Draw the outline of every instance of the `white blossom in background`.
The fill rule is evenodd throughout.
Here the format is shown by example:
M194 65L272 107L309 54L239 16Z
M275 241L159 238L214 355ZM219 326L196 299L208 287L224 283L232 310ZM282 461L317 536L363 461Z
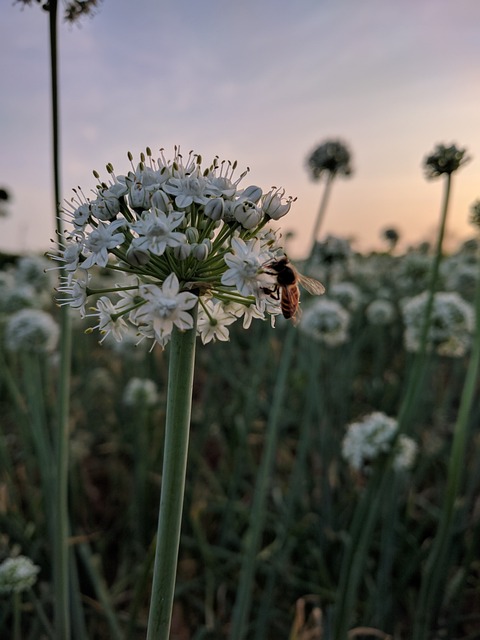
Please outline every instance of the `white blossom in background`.
M365 312L368 323L375 326L383 326L391 324L395 320L396 314L395 306L388 300L382 299L378 299L371 302L367 307Z
M402 434L397 439L398 424L396 420L381 412L375 412L365 416L362 420L350 424L342 441L342 456L354 470L368 472L372 465L380 456L394 452L392 466L397 470L407 470L413 465L417 450L417 444L410 438Z
M348 331L350 320L350 315L338 301L323 297L312 304L305 310L301 318L299 328L307 335L316 341L323 343L329 347L336 347L348 341L349 337Z
M123 401L127 406L135 407L139 405L149 407L153 407L158 401L158 391L156 383L152 379L134 377L129 380L124 390Z
M37 309L22 309L9 317L5 327L4 338L6 349L13 352L50 353L54 351L58 343L59 335L59 326L52 316L47 312Z
M418 450L418 445L414 440L404 434L400 434L395 443L395 455L393 461L393 467L397 470L408 470L412 468L416 458Z
M345 281L332 284L328 292L329 297L339 302L345 309L351 313L355 312L362 304L362 293L359 287L354 283Z
M140 157L140 161L135 167L130 153L131 170L125 175L115 175L112 165L107 165L109 183L100 181L98 173L93 172L98 181L93 198L87 198L79 188L64 213L72 228L61 252L49 256L63 267L65 274L59 287L58 302L78 309L80 313L90 318L103 337L112 336L119 342L134 328L140 341L146 339L163 347L169 342L174 327L186 332L193 327L192 309L198 304L199 314L197 332L203 342L228 339L228 325L240 318L246 328L254 318L265 319L280 312L279 296L272 296L276 281L266 265L284 255L277 233L267 226L270 220L277 220L288 213L293 200L276 187L265 193L255 184L240 190L239 185L247 172L235 178L236 164L215 159L207 166L203 166L201 156L190 152L185 159L176 147L173 160L166 160L162 150L155 160L149 148ZM98 286L92 270L100 267L113 273L113 284Z
M427 347L442 356L459 357L464 356L470 347L475 321L475 316L473 307L455 292L437 292L434 297L430 326L427 337ZM420 347L421 336L427 302L427 291L404 302L402 306L402 312L405 326L404 337L405 348L409 351L416 352Z
M34 564L31 559L20 554L19 556L5 559L0 565L0 593L18 593L30 589L36 582L40 567Z

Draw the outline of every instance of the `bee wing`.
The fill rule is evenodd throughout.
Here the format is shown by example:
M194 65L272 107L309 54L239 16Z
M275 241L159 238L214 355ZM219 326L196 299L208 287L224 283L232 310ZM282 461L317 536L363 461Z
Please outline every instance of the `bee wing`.
M297 272L298 281L310 294L315 295L321 295L325 293L325 289L324 285L317 280L303 275Z

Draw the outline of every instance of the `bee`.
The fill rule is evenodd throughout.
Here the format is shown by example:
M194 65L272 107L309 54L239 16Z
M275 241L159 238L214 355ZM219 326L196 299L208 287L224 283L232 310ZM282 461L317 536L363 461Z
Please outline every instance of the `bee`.
M325 293L325 287L318 281L314 279L303 275L292 265L286 256L277 260L273 260L265 265L265 273L276 276L276 282L273 289L264 288L264 292L271 295L274 299L280 299L282 315L287 319L291 319L294 323L298 320L299 312L300 297L299 284L304 287L307 291L313 295L320 295Z

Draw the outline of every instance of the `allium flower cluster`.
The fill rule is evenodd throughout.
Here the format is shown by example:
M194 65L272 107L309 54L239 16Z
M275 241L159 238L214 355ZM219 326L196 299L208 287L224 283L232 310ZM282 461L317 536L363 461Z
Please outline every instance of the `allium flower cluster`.
M360 421L352 423L348 427L342 443L342 455L351 467L357 471L369 472L373 463L384 454L393 453L393 467L398 470L411 468L415 460L417 445L411 438L402 434L397 438L398 425L397 421L381 412L375 412L368 415Z
M31 309L25 308L11 315L8 320L5 329L4 339L6 348L10 351L16 352L45 353L50 353L54 351L57 345L59 337L59 326L52 316L47 312L37 309Z
M382 299L378 299L371 302L365 310L366 317L369 324L376 326L383 326L391 324L394 320L396 315L395 306L388 300Z
M348 329L350 321L350 314L338 301L323 297L315 302L306 309L301 319L299 328L307 335L316 341L323 343L329 347L336 347L348 341Z
M31 588L35 584L40 568L33 563L31 559L25 556L19 555L19 556L5 559L0 565L0 593L19 593Z
M427 337L427 345L429 349L434 351L440 355L452 357L462 357L466 352L470 345L474 328L474 311L472 305L462 299L460 295L455 292L437 292L434 298L430 325ZM412 298L403 304L402 310L405 326L404 340L406 349L413 352L419 351L420 342L427 302L428 293L424 292Z
M454 145L446 146L442 144L438 144L433 152L425 158L424 162L426 177L432 179L444 174L451 174L457 170L470 159L466 154L466 149L461 149Z
M128 406L140 406L152 407L158 402L158 392L156 383L150 379L144 379L135 377L130 379L125 388L123 399L124 403Z
M339 140L328 140L321 144L312 152L307 161L307 165L314 180L318 180L324 173L328 173L332 175L343 175L348 177L352 174L351 157L350 151L346 144Z
M236 163L220 162L216 157L208 167L202 167L202 157L191 152L185 160L176 147L173 160L167 161L163 153L155 161L149 148L140 157L140 163L135 167L130 153L131 170L125 175L115 175L112 165L107 165L109 183L99 181L92 198L88 198L78 189L66 212L72 227L61 254L50 256L61 263L67 275L59 288L61 296L59 302L78 309L85 316L88 297L95 295L96 301L92 316L96 318L96 327L104 336L111 335L119 342L133 325L140 339L146 338L163 347L169 342L174 326L183 331L193 328L193 310L199 302L199 323L197 331L204 343L217 338L228 339L227 326L240 317L246 327L253 317L262 319L280 313L279 302L271 300L276 281L265 265L283 254L276 234L267 224L284 216L290 209L293 199L285 197L284 191L274 187L266 193L254 184L241 190L238 185L248 172L235 179ZM109 269L119 275L114 287L106 289L93 289L92 270L96 267Z
M336 300L346 309L350 312L355 312L362 305L362 293L359 287L352 282L345 281L343 282L334 283L329 289L329 295L332 299Z
M474 225L478 227L480 227L480 200L478 200L471 206L470 215L470 222Z

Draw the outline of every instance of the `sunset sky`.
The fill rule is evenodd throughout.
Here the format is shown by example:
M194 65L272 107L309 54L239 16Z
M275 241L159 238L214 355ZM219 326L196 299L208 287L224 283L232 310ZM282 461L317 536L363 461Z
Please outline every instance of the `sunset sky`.
M128 172L127 150L136 156L149 145L154 151L179 144L186 153L192 148L204 157L237 160L240 168L251 167L247 182L266 188L281 186L298 199L282 227L297 234L290 253L299 258L308 248L323 185L311 181L305 167L306 156L327 138L341 138L352 148L354 175L349 180L339 179L334 185L322 235L329 233L354 238L359 249L379 248L381 230L394 226L406 244L431 239L436 229L442 192L442 182L425 180L421 161L439 142L466 147L473 160L455 175L448 229L450 235L460 239L474 234L468 220L470 205L480 197L480 4L478 0L249 0L234 3L223 0L104 0L97 15L78 26L60 25L62 196L70 199L72 188L81 185L86 193L94 186L93 168L105 176L104 165L110 161L118 174ZM54 228L51 168L48 15L36 5L23 9L11 0L2 1L0 11L0 184L12 193L9 216L0 220L0 251L47 251Z

